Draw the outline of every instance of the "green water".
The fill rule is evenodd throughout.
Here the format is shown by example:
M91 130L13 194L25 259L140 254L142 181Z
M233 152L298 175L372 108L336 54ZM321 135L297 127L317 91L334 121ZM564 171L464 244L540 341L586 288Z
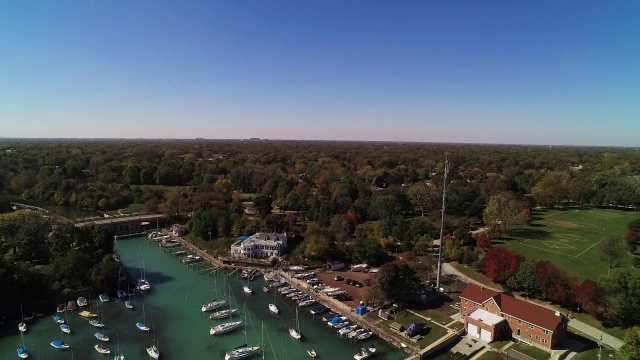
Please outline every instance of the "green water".
M261 324L265 324L264 359L309 359L306 351L312 348L316 350L319 359L351 359L360 347L374 345L379 352L375 359L404 359L403 353L377 339L356 343L340 338L334 330L330 331L319 315L315 318L308 312L309 308L300 309L300 326L304 341L295 341L288 335L288 327L295 324L295 307L289 299L277 294L276 303L281 311L281 315L271 315L266 305L274 300L273 292L265 294L261 289L266 282L260 276L248 284L254 291L254 295L246 296L241 288L245 284L237 272L229 276L227 271L216 276L200 274L170 255L174 249L165 252L142 237L116 241L116 246L124 263L134 275L138 275L139 249L143 255L147 278L153 287L149 294L130 298L136 307L133 311L127 310L117 297L104 305L92 300L92 311L98 311L107 327L103 331L112 339L108 346L113 353L109 356L98 354L92 347L98 342L93 336L97 329L91 326L75 312L68 313L68 321L73 330L71 335L62 334L50 315L29 323L29 328L25 335L25 343L31 359L112 359L117 348L117 334L120 340L120 348L128 360L149 358L144 349L152 344L155 334L161 354L161 359L223 359L226 351L243 344L261 345ZM202 303L215 297L214 290L230 288L239 306L241 315L233 318L244 320L245 306L248 317L244 327L227 334L215 336L209 335L209 327L229 320L211 320L199 310ZM16 325L11 326L0 339L0 359L18 359L15 351L21 341ZM51 349L48 343L55 339L61 339L71 345L73 351ZM150 334L144 333L135 328L135 323L143 319L143 303L146 324L156 330ZM249 359L261 359L263 354L255 354Z

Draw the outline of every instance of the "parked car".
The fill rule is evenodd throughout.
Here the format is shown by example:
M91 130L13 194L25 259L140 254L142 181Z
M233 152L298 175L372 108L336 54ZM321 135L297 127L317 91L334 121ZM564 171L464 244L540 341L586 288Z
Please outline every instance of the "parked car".
M334 280L336 281L340 281L344 280L344 278L340 276L335 276Z
M349 279L345 279L345 283L348 285L353 285L354 281L355 280Z

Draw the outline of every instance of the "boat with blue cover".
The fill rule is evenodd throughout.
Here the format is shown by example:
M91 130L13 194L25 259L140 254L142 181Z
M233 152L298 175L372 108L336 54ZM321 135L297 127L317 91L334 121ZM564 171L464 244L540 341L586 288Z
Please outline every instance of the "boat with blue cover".
M65 341L59 340L55 340L50 343L50 346L56 349L65 350L70 348L70 345L69 345L63 342Z

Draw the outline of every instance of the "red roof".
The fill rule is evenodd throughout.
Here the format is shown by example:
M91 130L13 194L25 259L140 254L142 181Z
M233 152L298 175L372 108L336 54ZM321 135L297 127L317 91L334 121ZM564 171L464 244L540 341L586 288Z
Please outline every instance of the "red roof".
M520 299L490 289L484 288L474 284L468 284L462 292L461 297L481 304L493 297L503 314L517 318L526 322L544 328L553 332L563 320L563 315L557 315L554 311Z

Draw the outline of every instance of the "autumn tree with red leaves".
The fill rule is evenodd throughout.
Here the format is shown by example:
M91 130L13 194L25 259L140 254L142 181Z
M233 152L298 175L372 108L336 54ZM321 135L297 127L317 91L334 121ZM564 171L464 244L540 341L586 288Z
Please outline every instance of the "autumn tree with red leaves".
M595 318L599 318L607 304L606 296L604 292L595 281L587 279L577 289L575 296L578 304L584 311Z
M508 249L499 247L488 250L480 266L483 273L493 281L499 283L504 283L518 271L519 266L524 260L524 258L516 253Z
M565 272L556 268L555 266L548 261L541 261L538 266L536 277L536 283L538 286L544 299L550 300L568 308L572 307L576 302L574 295L574 290L576 289L575 282L571 280Z
M485 233L480 233L478 234L477 234L475 239L476 241L476 246L480 248L485 249L489 248L491 244L491 238Z

